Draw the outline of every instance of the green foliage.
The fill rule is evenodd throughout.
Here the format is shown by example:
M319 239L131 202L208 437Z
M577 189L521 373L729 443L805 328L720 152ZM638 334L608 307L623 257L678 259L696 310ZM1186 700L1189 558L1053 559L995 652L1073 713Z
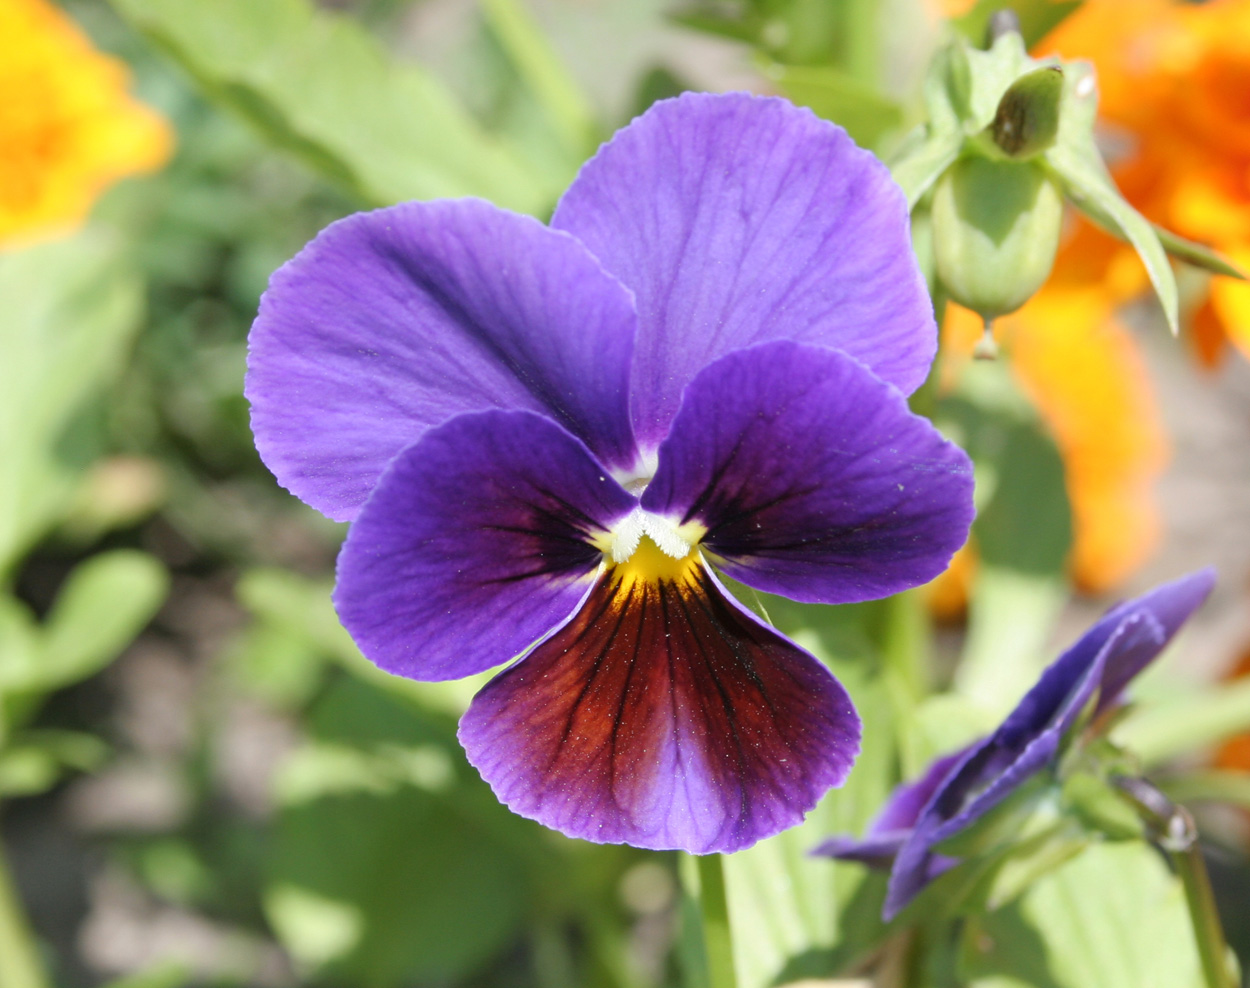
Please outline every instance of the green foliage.
M540 213L548 209L567 176L549 176L530 167L520 155L477 125L433 76L414 64L395 63L361 27L340 16L318 12L305 0L227 0L207 6L194 0L114 0L119 11L178 60L208 95L247 120L268 140L298 156L315 171L370 205L385 205L405 199L477 195L516 210ZM560 93L549 74L540 76L546 93ZM567 97L559 105L567 111Z
M961 979L977 988L1139 988L1202 984L1182 890L1158 854L1141 843L1096 845L1038 881L1017 905L991 913L969 926L962 939Z
M142 284L116 241L101 233L92 233L0 256L0 296L6 300L0 331L0 446L5 452L5 469L0 474L0 585L7 581L18 558L50 530L70 508L85 468L98 452L97 443L82 415L118 373L138 327L142 311Z

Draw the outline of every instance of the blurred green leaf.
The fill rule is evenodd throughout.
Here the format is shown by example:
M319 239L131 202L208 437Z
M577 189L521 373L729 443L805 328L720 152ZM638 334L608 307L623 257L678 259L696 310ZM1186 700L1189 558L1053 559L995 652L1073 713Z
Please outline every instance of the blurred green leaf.
M115 0L113 6L181 63L209 96L243 116L272 142L296 154L315 170L374 206L410 199L478 195L519 211L544 213L562 187L566 176L548 176L530 168L513 150L481 129L463 110L439 81L416 65L394 62L363 28L342 16L318 11L306 0L222 0L208 5L195 0Z
M566 148L579 160L588 156L597 145L599 136L593 112L580 86L571 75L525 6L518 0L483 0L483 11L490 27L527 87L548 116Z
M970 923L964 934L961 979L975 988L1160 988L1203 983L1182 888L1156 852L1138 841L1093 846L1037 882L1019 902Z
M1139 756L1148 768L1178 755L1199 752L1234 735L1250 730L1250 680L1244 679L1211 687L1185 690L1173 688L1165 695L1153 697L1150 704L1134 708L1113 730L1111 738Z
M69 510L81 472L95 453L66 431L90 400L98 395L119 370L142 315L142 285L114 241L90 231L72 238L0 255L0 298L5 299L0 335L0 446L5 452L5 467L0 476L0 585L17 559Z
M841 125L859 145L870 148L878 147L885 136L898 129L903 123L902 108L898 103L883 94L880 89L860 81L835 68L823 66L789 66L778 63L765 65L764 71L793 102L811 108L817 115Z
M527 898L531 909L540 907L533 880L540 872L562 871L552 879L570 887L571 872L535 838L551 836L505 810L465 760L455 737L455 720L363 681L339 676L316 701L306 721L312 743L283 768L278 788L282 797L265 894L266 910L284 944L300 962L342 984L387 985L457 979L485 965L518 931Z
M940 403L936 419L970 453L976 468L978 514L972 530L981 560L971 591L968 637L954 681L959 692L975 700L996 719L1006 713L1033 683L1047 659L1046 646L1054 622L1069 592L1064 569L1072 537L1071 518L1060 455L1000 362L975 364L962 377L958 391Z
M169 580L165 568L154 556L131 550L114 550L91 557L72 570L44 624L38 667L30 671L24 687L44 690L58 688L91 676L114 658L150 621L167 596Z
M192 980L192 976L186 965L176 962L158 963L148 970L107 982L102 988L179 988Z
M953 21L955 27L973 43L979 45L985 42L990 18L997 10L1006 9L1014 11L1019 16L1021 31L1026 45L1031 47L1081 6L1083 0L979 0L971 10Z
M52 786L69 770L90 771L98 767L107 755L108 749L103 742L91 735L70 731L45 730L23 732L0 749L0 797L33 795L44 791Z
M1176 775L1156 778L1155 782L1166 796L1177 803L1200 802L1220 802L1250 809L1250 774L1242 771L1213 770L1191 771Z

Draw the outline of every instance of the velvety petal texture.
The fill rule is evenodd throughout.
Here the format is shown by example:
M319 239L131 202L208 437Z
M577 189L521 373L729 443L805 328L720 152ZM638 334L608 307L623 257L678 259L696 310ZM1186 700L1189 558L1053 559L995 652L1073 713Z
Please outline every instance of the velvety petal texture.
M729 575L754 587L805 602L840 603L879 598L925 582L939 574L966 539L973 516L971 463L962 449L945 440L927 420L910 412L903 396L849 356L827 348L777 341L730 353L701 371L688 387L668 438L660 445L658 471L641 498L643 507L682 524L697 523L707 530L702 542Z
M453 200L401 205L349 217L328 227L272 277L250 337L247 385L258 451L283 486L336 521L353 518L390 460L432 427L459 413L495 408L540 412L582 439L607 466L627 469L636 458L627 408L635 319L630 293L572 237L478 200Z
M640 324L631 384L633 421L639 441L653 446L665 437L684 388L704 365L734 350L776 338L839 348L862 361L880 377L908 394L924 380L935 352L936 334L929 298L911 249L908 211L902 194L878 159L855 146L843 130L782 100L743 95L686 94L657 104L621 131L588 162L560 202L551 223L579 238L636 296Z
M589 541L633 510L638 502L615 482L581 442L552 421L530 412L491 411L459 416L431 430L394 460L351 528L339 558L335 602L341 620L367 657L389 672L421 680L459 678L509 661L568 618L591 588L603 556Z
M1113 703L1129 680L1161 653L1181 626L1209 595L1214 583L1214 573L1209 568L1170 583L1112 609L1044 672L1036 684L992 734L970 747L956 765L945 774L897 851L884 910L887 920L897 914L939 873L949 865L949 859L935 853L934 847L975 823L1037 773L1054 762L1064 737L1091 702L1096 712Z
M694 554L681 562L659 558L658 550L639 550L654 555L648 564L664 572L638 575L635 561L610 569L572 620L479 692L462 721L459 736L469 758L502 801L515 811L569 835L595 841L702 853L735 851L799 822L829 787L842 783L858 751L860 723L845 692L823 665L735 604Z

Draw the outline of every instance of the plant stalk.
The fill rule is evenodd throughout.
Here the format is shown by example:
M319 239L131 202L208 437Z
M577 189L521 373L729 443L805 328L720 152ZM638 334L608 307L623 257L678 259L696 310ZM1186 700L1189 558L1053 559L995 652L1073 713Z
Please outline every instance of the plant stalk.
M31 929L18 897L4 853L3 841L0 841L0 988L51 988L41 962Z

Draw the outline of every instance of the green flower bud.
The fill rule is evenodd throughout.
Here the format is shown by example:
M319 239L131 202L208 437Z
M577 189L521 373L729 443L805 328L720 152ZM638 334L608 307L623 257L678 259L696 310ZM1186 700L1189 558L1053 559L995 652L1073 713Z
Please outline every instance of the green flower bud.
M951 298L989 320L1016 310L1041 287L1052 269L1061 230L1063 199L1060 190L1043 169L1034 163L992 160L976 155L962 158L946 170L936 186L932 207L933 248L938 276Z

